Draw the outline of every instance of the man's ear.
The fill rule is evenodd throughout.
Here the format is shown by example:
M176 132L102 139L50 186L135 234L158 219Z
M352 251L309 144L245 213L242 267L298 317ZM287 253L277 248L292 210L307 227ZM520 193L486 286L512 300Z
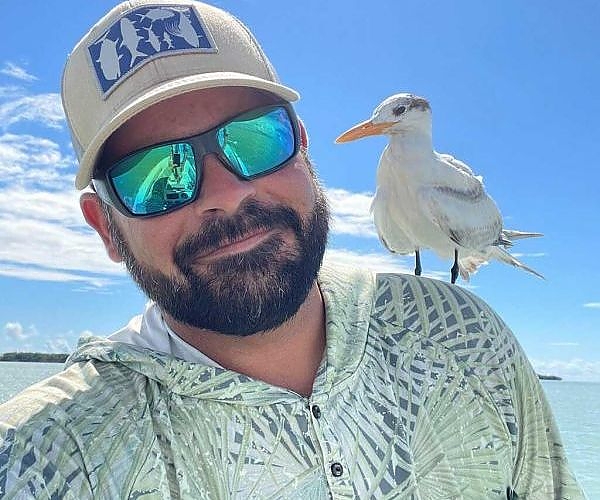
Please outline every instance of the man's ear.
M308 137L307 133L306 128L303 122L300 118L298 118L298 122L300 131L301 141L301 146L306 152L308 149Z
M110 259L116 262L121 262L122 259L111 236L109 228L109 224L97 194L92 192L83 192L80 197L80 206L84 217L86 221L98 234L101 238Z

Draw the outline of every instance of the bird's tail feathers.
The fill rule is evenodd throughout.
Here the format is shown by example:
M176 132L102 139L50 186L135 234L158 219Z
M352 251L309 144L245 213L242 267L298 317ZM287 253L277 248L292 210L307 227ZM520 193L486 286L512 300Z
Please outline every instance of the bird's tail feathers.
M487 260L483 258L478 256L471 255L463 258L459 258L459 273L462 279L467 282L469 281L470 275L476 273L479 267L487 264Z
M501 235L501 239L514 240L535 237L542 237L543 235L542 233L532 232L526 232L514 230L506 229L502 229Z
M539 273L531 268L525 265L518 260L507 251L500 247L491 247L490 252L490 257L519 268L532 274L542 279L545 279L544 276Z
M505 237L501 234L498 238L493 244L493 245L498 246L500 245L505 247L506 248L512 247L513 246L513 242Z

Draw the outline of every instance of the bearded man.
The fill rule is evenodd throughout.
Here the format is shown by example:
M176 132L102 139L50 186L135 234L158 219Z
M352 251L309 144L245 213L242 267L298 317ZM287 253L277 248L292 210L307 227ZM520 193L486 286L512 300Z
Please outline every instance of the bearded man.
M79 163L76 181L84 217L100 236L110 259L123 263L150 300L144 312L108 338L85 338L59 374L27 390L0 407L0 493L7 498L192 498L420 498L529 498L584 498L569 470L544 393L520 346L502 320L477 298L459 288L424 278L371 272L322 263L327 238L328 214L326 199L308 159L306 131L291 106L299 94L279 82L265 54L248 29L229 13L193 0L137 0L120 4L99 21L74 48L65 69L61 94Z

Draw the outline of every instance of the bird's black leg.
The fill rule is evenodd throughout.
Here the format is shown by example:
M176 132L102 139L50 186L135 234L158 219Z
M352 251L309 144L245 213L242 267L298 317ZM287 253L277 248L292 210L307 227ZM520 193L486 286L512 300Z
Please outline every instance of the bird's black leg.
M456 248L454 251L454 263L451 269L451 283L453 284L455 283L459 273L458 256L458 251Z
M421 263L420 259L420 255L419 250L416 250L415 253L415 271L414 269L415 275L420 276L422 271Z

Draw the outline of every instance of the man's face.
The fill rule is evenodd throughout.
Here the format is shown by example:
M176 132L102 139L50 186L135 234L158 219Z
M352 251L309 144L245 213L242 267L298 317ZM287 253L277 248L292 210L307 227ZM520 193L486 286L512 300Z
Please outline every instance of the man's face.
M301 153L280 170L252 181L241 180L225 168L215 155L204 156L200 194L196 201L166 215L145 219L128 218L111 209L109 220L109 254L120 256L140 288L175 320L190 326L230 334L243 336L277 327L296 313L313 284L324 253L328 228L328 211L323 193L314 178L310 167ZM271 97L253 90L239 87L204 90L178 96L149 108L126 123L106 143L102 163L108 164L142 147L203 132L237 114L273 102Z

